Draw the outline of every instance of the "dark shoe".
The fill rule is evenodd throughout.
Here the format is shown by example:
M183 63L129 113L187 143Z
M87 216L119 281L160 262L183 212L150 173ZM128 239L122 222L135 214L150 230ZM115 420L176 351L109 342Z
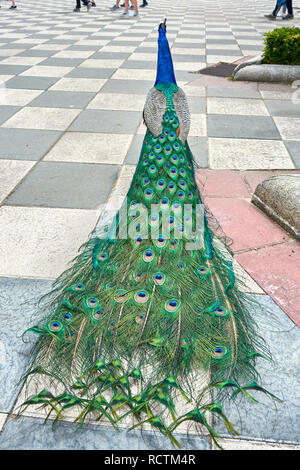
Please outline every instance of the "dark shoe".
M287 15L282 17L282 20L289 20L294 19L294 15L291 15L287 14Z
M75 8L74 7L73 12L79 12L82 10L79 8Z
M134 6L132 4L129 9L132 10L134 10Z
M276 20L276 16L272 14L267 14L269 15L265 15L263 16L271 20Z
M119 6L124 7L125 7L125 3L124 3Z
M115 5L109 9L112 11L114 11L119 9L120 7L116 5Z
M148 2L145 0L142 2L144 3L140 5L140 9L141 8L148 6Z
M96 7L96 3L94 2L92 2L91 7Z
M10 9L16 9L17 8L16 4L14 7L13 5L8 8Z

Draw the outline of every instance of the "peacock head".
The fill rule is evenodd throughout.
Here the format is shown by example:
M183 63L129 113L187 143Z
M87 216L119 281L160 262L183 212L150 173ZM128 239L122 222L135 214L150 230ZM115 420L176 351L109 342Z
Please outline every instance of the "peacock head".
M158 30L159 34L158 39L158 50L157 69L157 73L156 78L155 87L162 83L171 83L177 86L176 81L174 70L173 63L168 41L166 35L166 18L163 23L160 24Z
M166 35L166 19L158 26L158 46L157 69L156 79L154 87L149 90L144 107L143 114L144 122L152 135L165 141L164 127L167 119L166 113L170 113L171 117L174 121L174 126L168 136L168 140L172 134L174 137L173 142L175 147L179 142L174 142L177 137L185 144L189 132L190 124L190 116L187 99L183 90L177 86L171 53ZM173 123L168 121L169 125Z

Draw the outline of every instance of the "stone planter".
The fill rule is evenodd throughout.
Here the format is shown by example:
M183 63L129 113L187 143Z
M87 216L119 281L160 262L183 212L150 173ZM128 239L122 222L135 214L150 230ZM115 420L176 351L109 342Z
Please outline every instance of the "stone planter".
M274 176L265 180L258 185L252 197L251 202L257 206L271 218L299 240L300 240L300 174L286 174L284 175Z
M232 76L236 80L246 81L269 82L275 82L288 83L292 82L296 80L300 80L300 66L296 65L294 66L290 65L268 64L262 64L262 59L261 55L251 59L238 65L235 69Z

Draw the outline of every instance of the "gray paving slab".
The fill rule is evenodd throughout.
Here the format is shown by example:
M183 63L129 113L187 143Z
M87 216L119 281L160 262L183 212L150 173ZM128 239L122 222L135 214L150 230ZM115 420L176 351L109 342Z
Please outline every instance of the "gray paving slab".
M134 52L139 53L147 53L145 54L149 53L150 55L150 53L154 54L157 53L157 47L145 47L141 46L137 48Z
M57 140L62 133L57 131L37 130L0 128L0 159L10 159L35 161L43 157L44 155Z
M174 63L179 62L196 62L197 64L201 63L205 63L206 61L205 55L201 55L183 54L172 54L172 56Z
M198 49L204 47L198 44L200 43L195 43L191 42L189 43L188 44L188 48L192 51L194 49ZM184 43L178 42L180 43L176 43L176 48L182 48L186 49L187 46L186 43Z
M58 66L71 67L75 67L82 63L85 59L83 58L79 59L69 58L58 58L50 57L39 63L39 65L46 66Z
M23 417L15 419L9 419L0 437L0 449L5 450L98 450L112 451L121 450L170 450L174 449L166 437L156 433L144 431L142 437L139 431L135 430L129 432L125 429L116 432L112 427L97 425L86 425L79 432L78 427L73 423L61 422L54 426L49 422L45 424L43 420L35 418ZM180 439L183 444L185 449L196 450L210 450L210 442L208 438L193 437L187 438L183 435L175 435Z
M49 44L49 49L45 50L33 49L31 48L22 52L22 53L17 54L17 56L24 57L48 57L57 53L57 50L55 49L51 49L50 45Z
M53 38L53 34L49 34L46 32L44 33L38 33L31 36L32 39L37 39L35 40L44 39L51 39Z
M10 196L6 201L6 205L11 205L70 208L79 209L96 209L107 200L108 196L117 177L119 166L115 165L70 163L54 162L41 162L27 176Z
M198 168L207 168L208 166L208 159L207 138L205 137L194 137L192 136L188 138L189 147L193 155L194 160Z
M241 55L242 55L240 49L236 50L228 49L213 49L209 48L208 50L207 48L207 54L212 55L232 56L235 57Z
M264 48L263 44L260 45L256 44L255 45L251 44L244 44L240 45L240 47L242 50L251 51L262 51ZM254 55L258 55L256 52Z
M189 97L188 101L190 113L195 114L205 114L206 112L206 98L202 97L192 96L194 97Z
M299 169L300 169L300 141L284 141L285 145L291 156L296 168Z
M191 39L191 41L196 38L198 39L203 38L205 36L203 32L199 32L199 34L191 34L184 32L180 32L178 35L179 38Z
M63 50L68 51L68 50L73 51L87 51L85 50L92 51L98 51L99 49L99 45L80 45L75 43L75 44Z
M7 88L34 89L42 90L46 90L60 79L59 77L47 77L27 76L15 76L6 82L5 85Z
M102 60L109 59L119 60L122 59L128 59L126 58L130 57L131 53L121 52L102 52L101 50L96 52L91 56L90 55L89 59L104 59ZM85 46L87 51L88 51L90 46ZM73 50L81 50L79 49L75 49L75 45ZM115 45L115 43L112 44ZM92 50L92 49L93 48L89 49ZM70 50L72 49L67 49Z
M103 79L110 78L116 70L116 68L102 68L82 67L78 67L80 68L75 68L65 76L67 77L78 78L86 78Z
M156 62L154 61L149 61L131 60L127 60L121 64L120 68L131 69L147 69L152 70L152 71L156 69Z
M139 134L135 135L126 156L125 161L126 164L135 165L137 164L139 159L144 138L144 134Z
M30 333L26 338L27 344L22 341L22 335L24 331L32 325L32 321L36 321L32 318L35 312L35 302L51 288L52 282L45 280L36 280L5 278L0 278L0 347L1 351L0 358L0 412L5 412L7 413L11 411L21 386L19 381L29 364L29 358L28 353L35 339Z
M149 80L127 80L119 79L117 80L109 80L101 89L101 93L110 93L141 94L145 95L148 93L149 89L153 87L153 81Z
M208 134L209 137L223 137L251 139L281 139L280 135L272 119L273 118L262 116L227 115L216 115L208 114L207 118Z
M178 70L176 72L176 79L179 81L188 83L194 79L194 75L192 74L193 70L197 70L198 67L195 64L195 66L186 71Z
M218 97L239 98L246 98L261 99L261 96L259 92L255 90L240 89L236 88L237 89L229 88L207 88L207 96Z
M83 109L90 101L95 95L95 93L87 92L81 91L83 92L60 91L48 90L41 94L37 98L30 102L29 106L34 107L73 108L78 108Z
M259 392L253 392L253 396L260 402L256 404L238 398L235 405L225 406L227 416L240 433L240 437L249 438L269 439L275 441L300 442L300 395L299 391L300 367L298 350L300 338L300 330L268 296L256 296L268 309L270 313L266 316L260 314L258 308L255 312L254 317L258 325L258 330L268 344L274 359L274 365L262 359L257 359L257 365L264 387L284 402L278 404ZM222 424L216 424L216 430L224 435L227 434Z
M139 39L132 37L132 39L131 40L121 41L115 40L110 43L114 46L123 46L138 47L140 43L144 42L142 41L144 40L139 38ZM140 52L140 48L139 46L139 50Z
M11 117L18 111L22 108L18 106L11 106L1 105L0 108L0 125L3 123Z
M300 117L300 108L299 104L294 104L290 98L289 98L285 100L265 100L264 102L268 109L270 114L274 116L293 117Z
M1 64L0 62L0 75L16 75L21 73L28 69L30 66L17 65Z
M236 35L235 33L235 37L238 41L238 39L246 40L250 40L250 41L254 39L256 40L260 40L260 38L263 43L263 36L260 34L256 32L256 36L252 36L248 35L250 36L241 35L237 33Z
M20 38L17 36L10 36L9 38L5 38L5 41L10 42L12 42L17 40Z
M238 44L236 40L234 39L226 39L222 38L221 43L222 44L226 45L227 44L231 44L236 45ZM220 39L207 38L206 41L207 44L220 44ZM219 33L223 35L223 32ZM215 34L217 34L216 32Z
M134 134L141 120L141 113L133 111L123 111L101 110L92 110L83 110L79 116L73 123L70 128L69 131L92 132L126 134Z
M11 42L13 43L9 43L5 44L5 49L29 49L33 47L34 45L35 44L23 43L17 43ZM2 43L2 39L0 37L0 43Z
M77 40L75 39L61 39L60 37L59 42L60 44L64 44L68 45L67 44L71 45L75 43L76 43ZM53 35L51 35L51 39L48 39L50 40L45 43L51 45L53 43L57 44L57 39L55 40L53 40Z

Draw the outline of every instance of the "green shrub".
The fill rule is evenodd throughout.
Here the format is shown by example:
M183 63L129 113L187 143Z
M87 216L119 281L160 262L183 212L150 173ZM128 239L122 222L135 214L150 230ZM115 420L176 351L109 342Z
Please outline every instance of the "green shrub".
M264 38L265 48L262 56L263 60L263 63L274 64L300 65L300 28L296 27L282 27L264 34L265 40Z

